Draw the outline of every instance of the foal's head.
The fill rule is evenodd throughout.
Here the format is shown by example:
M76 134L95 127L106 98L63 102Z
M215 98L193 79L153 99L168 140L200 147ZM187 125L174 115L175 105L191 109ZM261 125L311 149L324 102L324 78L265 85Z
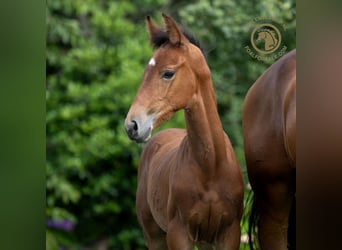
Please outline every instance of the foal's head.
M165 31L154 25L148 16L147 19L147 24L150 35L150 40L152 44L156 49L145 70L141 85L139 91L136 96L127 115L125 122L126 131L130 139L140 142L145 142L150 138L152 130L167 120L177 111L186 107L197 92L199 82L210 77L210 72L202 52L199 48L191 42L180 30L175 22L169 17L163 14L163 18L165 26Z

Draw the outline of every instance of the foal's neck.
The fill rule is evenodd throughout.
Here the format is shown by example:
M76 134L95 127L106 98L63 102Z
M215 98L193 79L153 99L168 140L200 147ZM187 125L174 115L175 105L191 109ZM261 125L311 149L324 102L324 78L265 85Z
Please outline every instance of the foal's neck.
M227 144L226 146L225 136L220 119L218 114L212 81L209 74L204 80L199 80L198 86L198 90L196 94L185 110L185 116L187 127L188 138L190 146L193 150L192 151L198 164L203 167L208 175L215 175L217 168L218 168L228 161L226 152Z

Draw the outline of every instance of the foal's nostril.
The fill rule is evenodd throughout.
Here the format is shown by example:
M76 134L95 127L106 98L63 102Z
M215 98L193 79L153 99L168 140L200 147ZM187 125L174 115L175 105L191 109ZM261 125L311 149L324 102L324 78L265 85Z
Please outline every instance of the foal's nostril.
M130 139L135 139L138 135L138 124L135 120L131 120L131 121L126 123L126 127L125 127L127 135L128 135Z
M138 130L138 126L136 121L134 120L132 120L133 126L133 130L136 131Z

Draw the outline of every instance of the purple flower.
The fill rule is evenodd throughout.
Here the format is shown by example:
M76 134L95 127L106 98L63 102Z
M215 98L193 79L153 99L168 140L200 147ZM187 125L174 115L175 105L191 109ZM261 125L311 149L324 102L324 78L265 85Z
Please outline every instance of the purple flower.
M75 225L69 220L65 219L66 220L57 220L47 219L46 223L47 227L55 229L57 229L65 231L71 231L73 230Z

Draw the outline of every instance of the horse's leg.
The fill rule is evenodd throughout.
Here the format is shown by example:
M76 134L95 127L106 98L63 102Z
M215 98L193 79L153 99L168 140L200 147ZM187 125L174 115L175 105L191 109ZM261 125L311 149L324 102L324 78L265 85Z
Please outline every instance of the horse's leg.
M241 220L237 219L235 220L234 220L230 227L225 233L219 240L219 243L217 243L215 248L213 249L222 250L239 250L240 243L241 237L240 221Z
M291 209L291 205L293 196L293 192L290 187L289 183L280 182L282 183L273 183L272 185L268 184L263 188L259 190L255 193L258 210L259 210L260 218L258 226L258 235L260 246L262 250L287 250L287 233L289 214Z
M150 225L153 224L152 221L149 226L149 227L144 234L147 242L148 248L150 250L167 250L168 248L166 242L166 233L159 228L157 224L154 223L156 225Z
M167 250L168 248L166 242L166 234L159 226L154 220L151 213L149 212L143 214L145 215L139 220L144 232L144 237L146 241L148 249L151 250Z
M146 196L146 189L144 185L139 185L137 191L136 204L138 220L143 230L145 239L149 250L167 250L166 238L166 234L159 226L155 221L150 210L150 208L147 202Z
M289 218L288 235L288 250L295 250L296 248L296 204L295 199L294 197L292 204L291 210Z
M189 238L189 234L187 230L187 227L181 223L180 222L177 218L174 218L173 220L169 222L167 236L167 241L168 249L171 250L193 250L194 244L194 242Z

